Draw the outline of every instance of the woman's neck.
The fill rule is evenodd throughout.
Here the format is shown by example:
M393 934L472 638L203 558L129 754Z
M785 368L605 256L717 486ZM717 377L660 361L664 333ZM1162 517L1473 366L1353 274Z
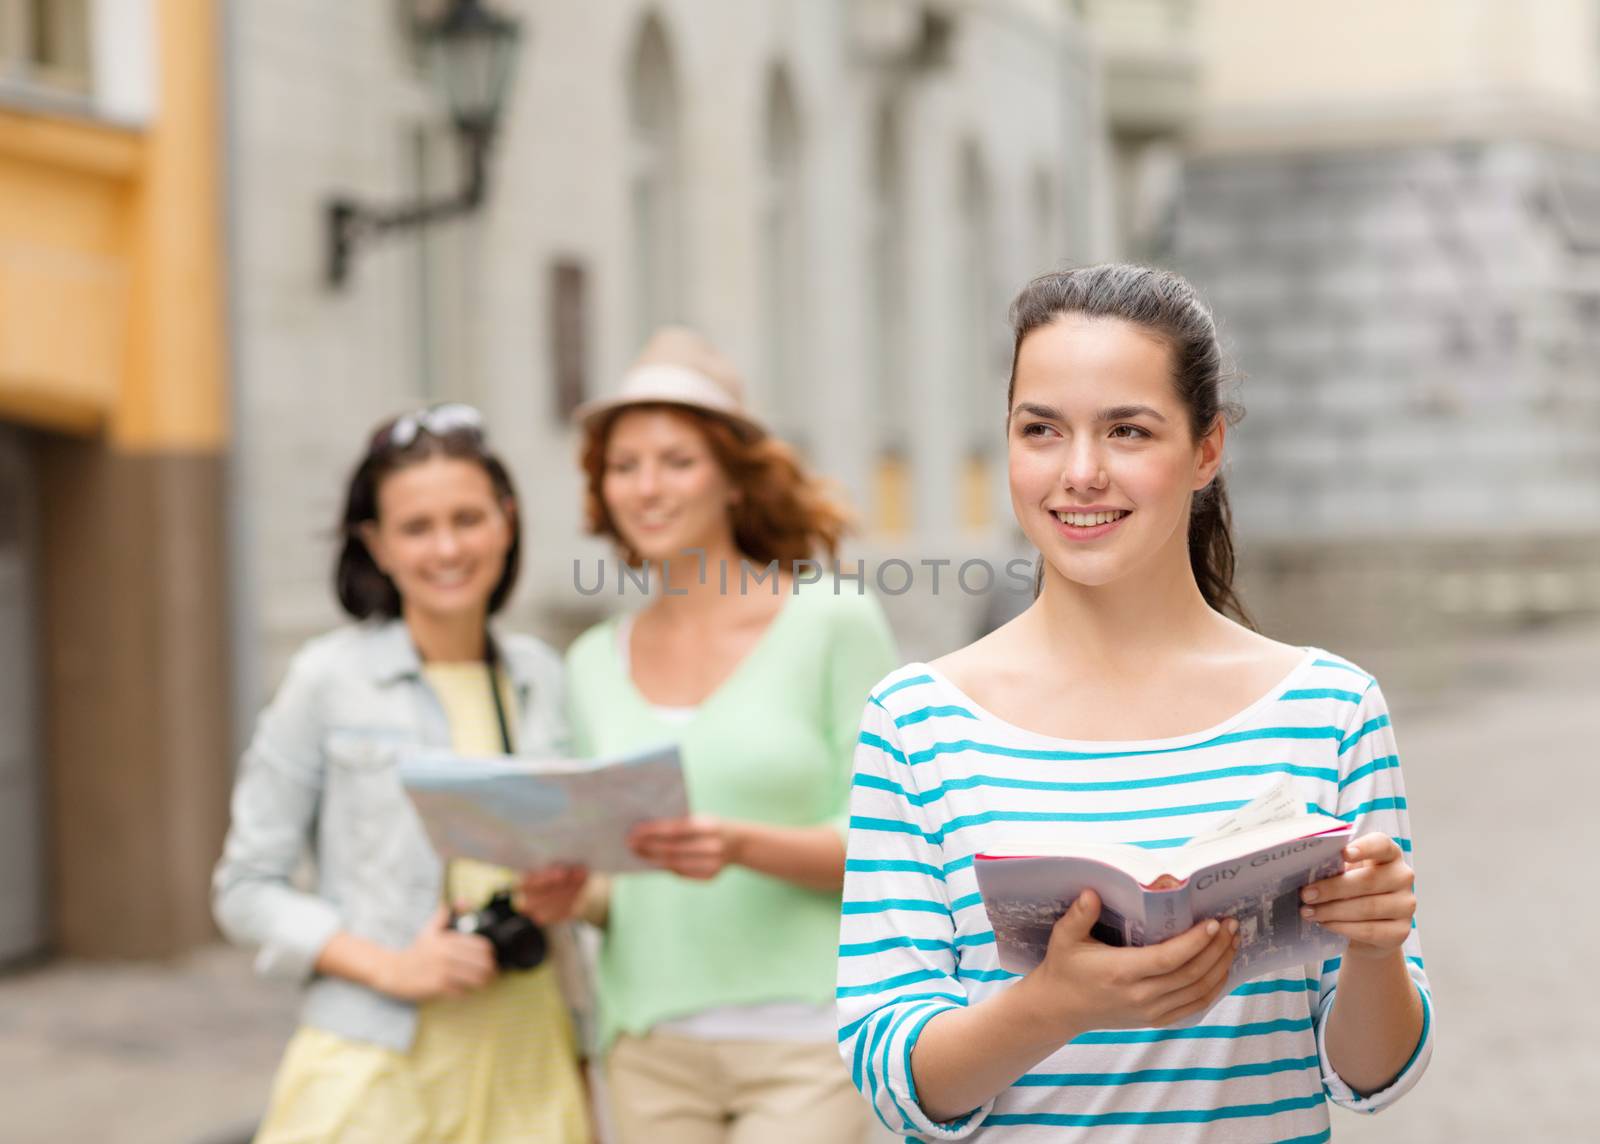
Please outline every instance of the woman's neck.
M1068 642L1076 661L1135 671L1165 653L1180 648L1191 649L1215 637L1220 616L1205 602L1184 554L1184 562L1158 561L1139 573L1106 585L1088 586L1067 580L1046 563L1044 585L1036 609L1040 633L1049 648L1058 651Z
M405 607L403 617L413 643L422 661L428 663L480 662L485 659L487 610L463 616L439 616Z
M654 570L658 585L650 605L662 618L692 623L727 606L741 595L747 581L741 575L741 554L734 545L731 536L705 544L703 557L696 551L661 562ZM769 576L762 581L762 589L772 581Z

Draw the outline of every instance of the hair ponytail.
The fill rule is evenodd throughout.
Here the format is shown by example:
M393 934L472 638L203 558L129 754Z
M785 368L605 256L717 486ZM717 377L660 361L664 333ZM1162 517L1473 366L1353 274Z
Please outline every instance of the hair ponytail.
M1230 504L1223 477L1219 473L1208 487L1195 495L1192 505L1189 532L1189 551L1191 567L1200 591L1207 604L1218 612L1229 615L1251 628L1255 626L1233 586L1235 555Z

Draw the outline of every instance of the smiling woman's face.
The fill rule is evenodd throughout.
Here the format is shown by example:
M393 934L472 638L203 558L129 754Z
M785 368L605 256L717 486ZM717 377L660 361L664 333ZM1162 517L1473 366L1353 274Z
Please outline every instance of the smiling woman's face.
M433 456L397 470L384 478L378 490L378 519L362 527L363 539L377 564L394 583L406 612L421 612L438 619L481 619L503 572L513 537L509 506L497 497L492 479L484 466L474 461L444 456Z
M1172 352L1165 340L1121 319L1067 315L1027 333L1018 351L1008 435L1009 478L1014 514L1029 539L1062 578L1091 587L1112 583L1158 559L1187 560L1187 533L1191 497L1211 480L1221 462L1224 429L1221 421L1197 442L1190 428L1189 413L1174 386Z
M644 560L657 562L678 557L687 549L713 550L732 543L729 510L737 492L718 461L707 438L690 416L665 409L645 408L623 412L612 425L606 444L601 490L605 505L624 543Z

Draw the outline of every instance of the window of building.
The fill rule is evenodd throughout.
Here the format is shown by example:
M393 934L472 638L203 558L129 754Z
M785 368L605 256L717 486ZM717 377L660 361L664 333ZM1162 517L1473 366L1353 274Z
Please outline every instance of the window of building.
M87 94L90 89L89 0L0 0L0 82L45 88L76 94Z
M810 443L810 405L807 378L809 367L806 350L806 259L805 254L801 123L792 87L784 69L776 66L770 76L766 101L764 180L760 222L766 382L772 395L771 415L778 433L804 451Z
M1004 377L1010 361L1003 288L997 272L997 238L990 181L984 159L975 142L962 148L958 186L961 221L961 286L955 326L960 340L959 385L956 407L963 411L964 478L961 493L960 524L969 529L985 529L993 523L993 475L996 457L1003 453Z
M678 119L678 92L670 46L660 20L653 15L644 22L635 43L629 75L629 99L631 143L630 184L630 220L633 257L633 328L636 344L643 342L657 325L683 319L683 299L681 165Z
M567 424L575 410L588 396L588 354L587 271L583 262L576 258L558 258L549 268L549 291L548 332L555 403L554 414L557 425Z
M874 497L874 522L881 532L892 535L908 531L912 517L909 480L910 438L908 427L914 418L911 388L906 374L905 353L907 291L903 145L898 115L892 103L885 103L879 110L873 131L868 248L871 317L868 323L870 374L873 391L873 416L878 452Z

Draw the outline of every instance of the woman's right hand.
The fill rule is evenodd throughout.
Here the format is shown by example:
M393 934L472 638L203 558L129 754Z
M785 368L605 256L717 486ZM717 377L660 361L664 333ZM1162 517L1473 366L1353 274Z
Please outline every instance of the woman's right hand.
M522 911L541 925L550 925L569 920L576 916L586 887L589 881L589 873L586 867L557 865L526 872L522 875L519 885Z
M440 906L407 949L391 952L378 969L373 985L378 991L407 1001L421 1002L443 997L459 997L487 985L495 976L496 968L492 946L482 935L459 933L449 927L450 912L446 906Z
M1084 891L1054 926L1045 959L1028 977L1043 1007L1074 1035L1096 1029L1161 1027L1203 1011L1220 997L1237 947L1237 922L1209 920L1159 944L1136 948L1111 947L1090 937L1090 931L1100 915L1100 899L1091 891Z

